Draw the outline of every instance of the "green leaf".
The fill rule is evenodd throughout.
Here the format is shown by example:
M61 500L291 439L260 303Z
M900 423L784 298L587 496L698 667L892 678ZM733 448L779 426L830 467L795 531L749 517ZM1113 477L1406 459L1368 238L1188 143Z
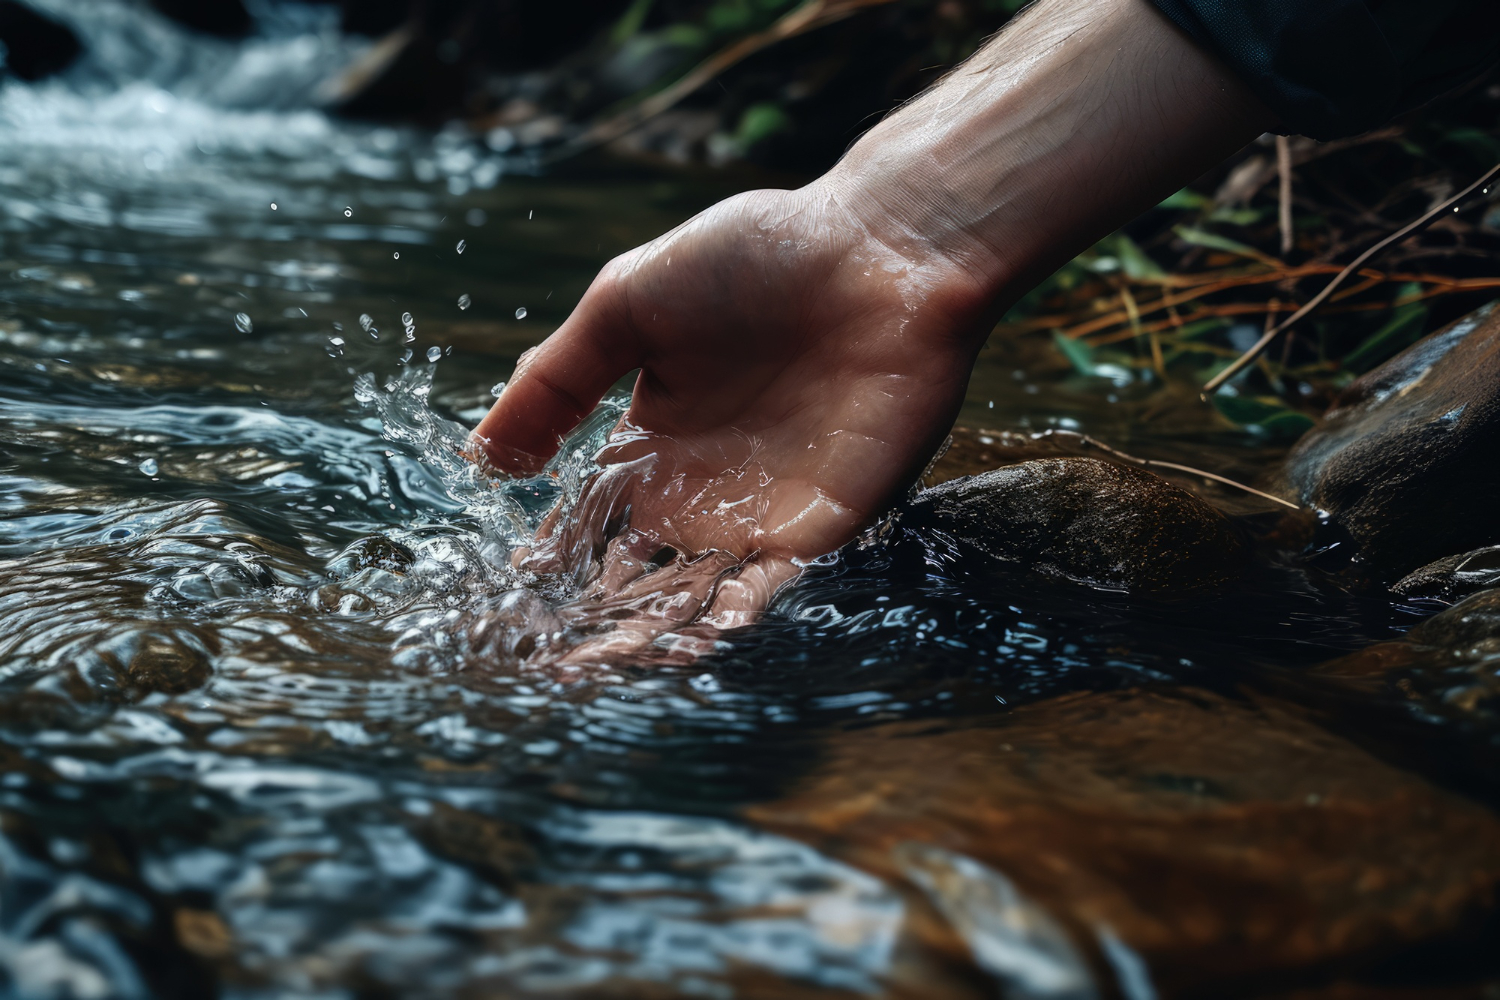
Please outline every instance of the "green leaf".
M1344 357L1342 365L1352 371L1365 372L1420 339L1425 329L1428 311L1425 302L1415 301L1397 307L1388 322ZM1410 282L1402 286L1397 299L1420 294L1421 285Z
M1166 274L1125 232L1117 232L1101 242L1101 246L1115 256L1126 276L1133 280L1149 280L1163 278Z
M1231 208L1226 206L1214 210L1209 217L1211 221L1226 223L1239 226L1249 226L1258 223L1269 214L1269 209L1248 208Z
M1270 259L1265 254L1247 245L1213 232L1190 226L1176 226L1172 231L1180 238L1192 245L1223 251L1261 261Z
M748 149L765 139L788 128L791 124L791 118L778 105L768 102L760 102L747 107L740 119L734 135L734 140L740 149Z
M1066 337L1059 331L1053 330L1053 341L1076 371L1084 375L1094 375L1096 371L1093 348L1083 340Z
M1209 206L1213 203L1211 198L1187 188L1183 188L1169 196L1159 203L1158 207L1165 209L1190 210L1199 210Z
M1267 396L1246 396L1221 393L1212 396L1212 403L1219 412L1236 425L1254 429L1279 438L1291 438L1299 435L1315 424L1308 415L1289 408L1278 398Z
M634 36L639 32L655 0L633 0L611 31L610 38L611 44L618 46Z

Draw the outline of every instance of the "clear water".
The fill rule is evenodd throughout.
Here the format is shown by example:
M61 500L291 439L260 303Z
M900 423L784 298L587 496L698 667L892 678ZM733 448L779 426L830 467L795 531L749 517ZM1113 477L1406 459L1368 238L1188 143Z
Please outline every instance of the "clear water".
M1067 891L1031 899L949 819L974 789L948 785L944 804L911 805L878 767L838 764L849 740L896 740L917 775L950 771L953 735L1003 731L1013 711L1145 689L1238 700L1248 688L1322 705L1302 669L1411 622L1398 608L1321 591L1291 573L1212 601L1154 605L968 573L909 539L868 539L786 595L765 624L716 636L706 657L637 656L597 670L560 666L537 643L608 627L559 581L522 579L508 557L554 500L586 474L609 409L574 439L555 476L496 488L456 453L518 354L559 322L602 262L730 191L730 182L611 171L542 179L465 138L333 122L312 105L322 80L357 54L318 8L262 8L263 37L239 46L191 40L130 3L50 0L43 6L77 25L93 52L60 81L0 89L0 987L17 997L690 996L895 995L1154 996L1175 981L1212 982L1215 958L1074 913ZM1069 426L1233 472L1265 455L1192 421L1132 433L1152 389L1020 374L1009 354L984 358L965 415L972 422ZM1351 716L1373 773L1410 755L1380 727L1387 705L1374 696ZM796 796L831 781L855 802L887 805L886 823L840 820L834 791L810 808ZM1251 787L1281 760L1251 743L1239 766ZM1131 813L1106 796L1097 802L1102 827ZM1241 886L1208 887L1231 914ZM1026 779L1041 796L1064 792L1042 773ZM1201 748L1182 742L1183 774Z

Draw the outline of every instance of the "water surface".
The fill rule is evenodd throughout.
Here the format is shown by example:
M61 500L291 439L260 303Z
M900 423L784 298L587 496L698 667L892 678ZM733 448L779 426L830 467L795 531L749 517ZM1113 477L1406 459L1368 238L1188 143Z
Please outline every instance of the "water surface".
M528 654L567 610L568 587L512 571L508 553L587 466L610 412L572 441L559 476L495 488L454 453L519 354L560 322L601 263L735 189L734 180L590 167L544 178L457 130L436 134L335 122L309 104L320 80L358 53L317 8L267 8L252 43L196 43L132 6L48 0L84 34L92 55L59 81L0 89L0 973L9 995L30 997L657 996L1215 996L1236 968L1262 973L1232 993L1384 976L1381 953L1412 954L1413 982L1455 964L1419 951L1483 928L1496 829L1475 782L1417 752L1442 719L1416 724L1380 694L1358 703L1306 680L1311 665L1401 631L1417 613L1339 591L1291 569L1230 596L1156 603L965 572L909 541L869 538L789 592L761 626L723 635L710 656L561 669ZM1117 444L1239 473L1265 463L1266 449L1195 414L1141 423L1159 399L1154 386L1075 378L998 344L983 357L963 417L972 425L1080 428ZM1354 883L1377 871L1388 892L1335 898L1307 885ZM1235 839L1254 816L1270 817L1263 838ZM1242 923L1305 937L1299 951ZM1127 846L1102 834L1158 823ZM1465 754L1489 742L1484 728L1457 738Z

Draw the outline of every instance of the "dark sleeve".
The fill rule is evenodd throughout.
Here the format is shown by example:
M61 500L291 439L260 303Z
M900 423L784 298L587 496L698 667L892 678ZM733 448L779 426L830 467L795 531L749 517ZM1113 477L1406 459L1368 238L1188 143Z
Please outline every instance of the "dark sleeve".
M1233 68L1267 106L1279 115L1284 131L1324 140L1367 132L1475 77L1500 62L1500 0L1151 0L1168 18Z

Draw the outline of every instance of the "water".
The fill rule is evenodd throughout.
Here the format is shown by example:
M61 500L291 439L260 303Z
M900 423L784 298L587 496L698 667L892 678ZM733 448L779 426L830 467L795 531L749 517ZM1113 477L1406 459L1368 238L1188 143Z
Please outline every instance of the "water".
M1495 871L1495 829L1473 783L1417 751L1440 727L1408 720L1401 697L1323 685L1311 665L1404 629L1416 615L1288 571L1221 598L1151 603L972 573L897 535L870 538L808 576L760 627L718 635L685 627L696 657L665 641L602 668L569 665L562 653L611 627L608 610L578 604L568 579L530 580L509 559L553 502L578 490L619 397L574 438L550 475L497 487L460 456L465 436L522 350L560 322L602 262L732 190L732 181L586 171L547 180L461 136L335 123L310 98L360 47L335 35L322 8L260 7L263 35L241 46L194 42L134 6L48 0L85 34L94 54L62 81L0 90L0 927L0 974L10 995L30 997L644 996L1152 996L1214 990L1246 962L1271 986L1381 977L1390 955L1416 955L1400 974L1420 984L1455 964L1419 948L1464 939L1487 913L1470 875ZM999 345L983 357L964 416L971 423L1079 427L1121 444L1240 475L1275 457L1212 429L1197 409L1142 425L1153 390L1049 375ZM1385 881L1378 898L1318 894L1366 869ZM1257 936L1265 926L1302 934L1302 951ZM1489 738L1483 730L1447 745L1473 757ZM1401 851L1359 832L1385 829Z

